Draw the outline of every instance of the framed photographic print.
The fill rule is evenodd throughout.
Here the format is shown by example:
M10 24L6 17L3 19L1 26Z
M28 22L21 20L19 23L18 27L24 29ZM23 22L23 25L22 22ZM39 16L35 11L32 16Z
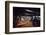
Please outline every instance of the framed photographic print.
M44 32L45 30L45 4L44 3L40 3L30 2L24 2L12 1L5 1L5 33L8 34L20 33L24 33L35 32Z

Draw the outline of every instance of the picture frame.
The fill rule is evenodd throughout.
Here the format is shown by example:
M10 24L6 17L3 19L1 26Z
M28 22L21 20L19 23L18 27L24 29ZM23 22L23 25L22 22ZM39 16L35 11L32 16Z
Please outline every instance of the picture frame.
M37 3L37 2L36 3L35 2L5 1L5 32L6 34L16 34L16 33L31 33L32 32L33 33L33 32L45 32L45 3ZM21 14L21 12L25 12L25 11L22 10L25 10L27 11L30 12L30 10L28 10L30 8L31 9L31 12L34 12L35 14L33 15L33 18L35 16L37 17L38 16L39 17L40 16L40 19L39 20L40 22L37 22L40 23L39 25L36 24L37 26L34 25L30 27L30 26L29 27L22 26L22 28L20 26L17 27L13 22L14 22L14 13L15 13L15 17L21 14L21 17L23 17L24 16L25 17L25 15L22 15L23 13ZM20 12L20 13L18 13L21 9L22 11ZM16 12L16 10L19 10ZM37 11L37 14L35 12ZM17 12L18 14L16 15ZM32 15L31 13L30 13L31 14L30 16ZM27 17L27 14L26 17ZM29 16L29 14L28 15ZM41 24L41 23L43 23ZM26 12L27 13L27 12ZM31 18L31 17L30 17ZM17 19L17 18L16 18ZM33 19L32 19L33 20ZM16 21L15 21L16 22Z

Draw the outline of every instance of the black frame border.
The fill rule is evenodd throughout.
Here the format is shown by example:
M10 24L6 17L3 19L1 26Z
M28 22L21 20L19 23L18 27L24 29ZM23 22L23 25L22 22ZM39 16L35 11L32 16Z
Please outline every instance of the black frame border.
M45 3L41 3L33 2L26 2L14 1L5 1L5 34L11 34L22 33L27 33L38 32L45 32ZM44 10L43 11L44 16L43 17L43 21L44 19L43 24L44 22L43 27L44 27L43 30L35 31L28 31L16 32L9 32L9 3L18 3L29 4L34 4L39 5L43 5Z

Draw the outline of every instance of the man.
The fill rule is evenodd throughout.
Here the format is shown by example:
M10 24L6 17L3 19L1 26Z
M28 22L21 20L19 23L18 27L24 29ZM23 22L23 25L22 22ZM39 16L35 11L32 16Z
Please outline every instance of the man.
M27 16L20 16L22 17L17 20L16 21L17 25L16 23L16 27L32 27L33 26L32 23L31 17Z

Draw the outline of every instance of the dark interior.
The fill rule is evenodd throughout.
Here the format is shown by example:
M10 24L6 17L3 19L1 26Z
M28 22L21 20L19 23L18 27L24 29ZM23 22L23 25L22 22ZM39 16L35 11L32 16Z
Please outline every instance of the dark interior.
M16 22L17 16L31 16L32 17L32 21L33 27L40 27L40 18L39 15L40 17L40 8L34 8L22 7L13 7L13 28L16 28ZM34 18L33 20L33 16L35 16ZM37 15L38 17L36 17ZM37 18L38 18L39 18L38 20Z

